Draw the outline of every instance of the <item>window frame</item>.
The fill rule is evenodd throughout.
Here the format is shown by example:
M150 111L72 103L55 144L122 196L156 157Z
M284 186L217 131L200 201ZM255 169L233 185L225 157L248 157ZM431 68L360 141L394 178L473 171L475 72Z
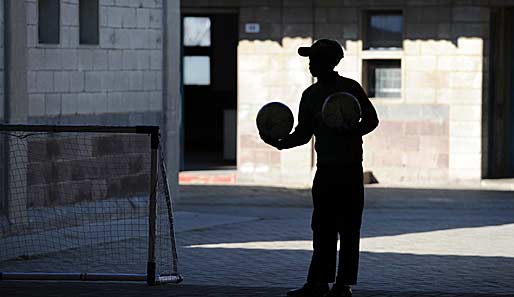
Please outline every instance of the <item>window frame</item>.
M365 10L361 13L362 17L361 22L361 26L362 34L361 34L363 50L368 51L403 51L404 47L403 43L405 39L405 29L406 23L403 9L399 8L389 8L387 9L373 9ZM402 19L401 22L402 27L399 47L386 46L375 48L370 47L369 43L369 25L372 15L380 15L378 14L387 15L400 15Z
M215 42L212 38L211 34L211 38L210 46L184 46L184 19L187 17L200 17L209 18L211 21L211 33L212 33L212 16L205 14L182 14L181 17L181 29L180 42L182 46L181 64L180 66L182 70L181 73L181 81L184 86L204 87L206 88L211 87L212 83L213 71L212 63L213 49ZM208 56L210 59L209 71L210 81L209 85L189 85L184 83L184 56Z
M95 0L97 4L97 11L96 34L96 42L94 43L87 43L82 41L82 30L83 26L82 25L81 2L86 1L84 2L88 2L92 0L78 0L77 6L78 12L78 29L79 27L78 34L79 34L78 39L79 46L99 46L100 44L100 27L101 9L100 0Z
M399 58L388 58L384 59L362 59L362 85L365 91L368 95L370 99L375 100L385 101L387 102L402 101L404 96L404 67L402 67L403 63L403 59ZM400 93L398 97L376 97L376 90L374 94L370 94L370 80L371 73L369 72L370 68L370 62L385 62L387 61L393 61L399 63L400 75Z
M37 16L37 44L40 45L53 47L51 46L59 46L61 42L61 15L62 11L61 10L62 6L60 0L54 0L57 4L57 38L56 42L54 42L42 41L41 34L41 13L40 4L41 6L41 0L37 0L36 10Z

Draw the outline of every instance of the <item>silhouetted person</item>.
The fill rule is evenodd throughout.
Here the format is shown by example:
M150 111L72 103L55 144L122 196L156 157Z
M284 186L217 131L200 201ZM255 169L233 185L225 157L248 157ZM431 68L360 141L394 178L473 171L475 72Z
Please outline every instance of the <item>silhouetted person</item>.
M306 283L302 288L288 292L287 296L302 297L341 296L351 296L351 285L356 285L358 269L360 232L364 198L362 159L362 136L374 130L378 125L378 118L375 110L363 89L356 81L341 76L333 70L344 56L342 46L335 40L322 39L317 41L310 47L300 47L297 53L310 59L309 68L312 75L318 80L303 92L299 109L298 124L293 133L280 140L269 139L262 135L264 141L278 149L288 149L308 143L314 134L317 157L317 169L312 188L313 212L311 225L313 233L313 253ZM351 131L340 128L330 128L323 123L321 115L322 106L326 98L336 92L347 92L353 94L359 101L362 112L361 120ZM336 273L337 242L339 234L341 242L337 278ZM329 283L337 282L329 292Z

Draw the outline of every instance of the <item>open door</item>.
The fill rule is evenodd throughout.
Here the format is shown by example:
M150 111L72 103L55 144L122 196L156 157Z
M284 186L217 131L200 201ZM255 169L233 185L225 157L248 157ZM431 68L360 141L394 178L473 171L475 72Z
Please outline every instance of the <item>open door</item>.
M183 82L184 86L183 107L183 128L184 170L196 170L219 169L236 166L237 85L237 54L238 32L238 19L236 14L206 14L204 15L183 15Z
M489 103L487 107L488 143L488 163L487 178L510 178L514 177L514 71L514 23L512 19L514 12L514 8L499 8L492 11L491 22L490 81L490 94Z

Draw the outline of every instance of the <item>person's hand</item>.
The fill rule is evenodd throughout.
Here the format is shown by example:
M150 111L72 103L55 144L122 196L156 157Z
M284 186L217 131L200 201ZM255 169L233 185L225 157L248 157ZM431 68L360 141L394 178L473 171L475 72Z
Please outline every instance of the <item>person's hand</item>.
M264 133L262 133L260 132L259 134L262 140L267 144L276 148L280 150L282 149L280 145L280 141L279 139L275 139L270 137Z

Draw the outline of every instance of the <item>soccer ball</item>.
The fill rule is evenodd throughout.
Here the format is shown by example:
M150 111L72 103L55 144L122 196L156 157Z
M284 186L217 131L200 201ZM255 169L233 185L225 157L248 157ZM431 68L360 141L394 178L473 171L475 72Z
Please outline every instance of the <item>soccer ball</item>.
M282 103L278 102L272 102L263 106L259 111L257 115L256 121L257 127L260 133L272 139L279 139L283 138L289 134L293 127L294 123L294 116L289 107Z
M361 108L359 102L352 94L345 92L340 92L329 95L322 106L322 119L326 126L333 128L337 128L352 129L360 121L361 115Z

